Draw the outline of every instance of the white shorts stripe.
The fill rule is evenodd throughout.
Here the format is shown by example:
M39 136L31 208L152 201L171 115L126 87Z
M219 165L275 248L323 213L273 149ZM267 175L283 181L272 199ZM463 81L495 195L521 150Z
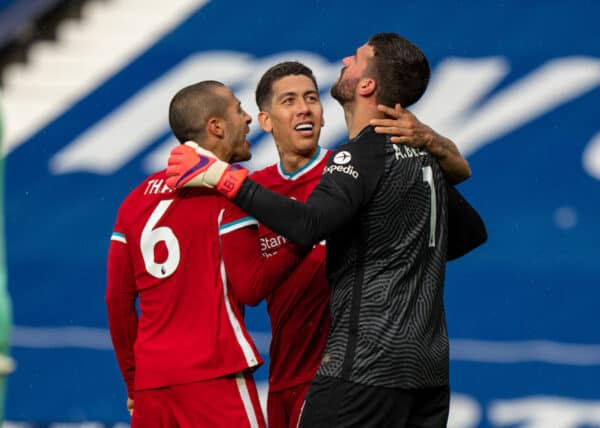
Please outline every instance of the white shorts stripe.
M299 414L298 419L296 423L296 428L299 428L300 424L300 421L302 417L302 414L304 410L306 402L306 400L304 400L301 407Z
M251 398L250 393L248 389L248 385L244 376L243 372L237 372L236 375L236 381L244 407L246 411L251 428L259 428L257 417L254 405Z

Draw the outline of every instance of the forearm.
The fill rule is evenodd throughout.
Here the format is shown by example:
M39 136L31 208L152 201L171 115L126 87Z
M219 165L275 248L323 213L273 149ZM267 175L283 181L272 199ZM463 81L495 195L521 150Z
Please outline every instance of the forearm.
M133 398L134 394L135 362L134 351L133 351L137 333L138 318L135 306L135 301L129 302L121 297L113 295L107 295L106 301L110 333L117 360L122 376L127 388L128 396Z
M393 108L378 104L378 110L385 114L386 118L371 119L370 124L374 126L377 133L390 135L391 143L404 144L417 148L422 148L437 158L447 178L454 184L460 183L471 176L471 171L468 163L463 157L455 144L449 139L439 134L430 127L418 120L414 114L398 104Z
M133 398L135 370L134 345L137 336L138 316L135 304L137 297L137 293L133 271L125 244L115 241L111 241L108 257L107 282L105 301L108 315L109 329L118 364L127 387L128 395Z
M237 298L245 305L255 306L263 299L269 295L284 282L287 277L291 274L305 252L299 247L292 244L287 244L280 247L277 253L269 257L264 257L260 251L258 236L255 228L245 228L222 237L222 250L227 276ZM239 254L245 254L241 261Z
M312 195L306 204L293 200L269 190L247 178L233 201L238 206L275 232L302 246L311 246L327 237L336 230L340 223L344 222L348 214L354 212L350 202L338 197L328 197L327 190L321 189L319 196Z
M455 144L451 140L432 131L432 138L425 143L423 147L426 151L435 156L448 180L453 184L457 184L467 179L471 176L471 170L467 160L463 157Z
M448 245L447 258L449 261L459 258L483 244L487 239L487 233L484 222L479 214L460 193L454 186L448 185Z

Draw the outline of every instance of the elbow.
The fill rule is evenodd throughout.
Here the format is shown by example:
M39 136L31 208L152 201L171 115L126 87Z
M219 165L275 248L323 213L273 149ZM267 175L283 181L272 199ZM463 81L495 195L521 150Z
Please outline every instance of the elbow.
M258 305L262 300L264 296L248 295L241 295L239 296L238 297L239 301L244 305L254 307Z
M462 180L460 181L464 181L468 179L472 176L472 171L468 162L465 160L464 174Z
M262 298L258 298L260 299L254 299L248 300L248 301L245 305L253 307L257 306L262 300Z
M472 175L472 171L467 161L465 160L463 165L452 178L452 185L456 185L465 181L471 177Z
M257 275L255 271L253 275L249 275L252 280L240 281L245 285L241 286L236 282L230 282L230 286L234 295L238 302L246 306L255 306L259 304L265 296L261 294L260 288L256 278L254 275ZM258 274L259 278L261 276Z
M487 243L488 237L487 230L484 223L482 219L480 217L479 234L479 245L477 246L483 245L486 241Z
M291 241L301 247L310 248L314 245L326 238L318 234L318 225L309 225L311 226L298 229L294 231L290 234L285 236Z
M468 179L472 176L472 171L468 162L465 159L465 165L464 170L465 168L463 179L460 181L464 181Z
M106 294L105 301L106 312L108 316L109 326L111 325L111 321L116 317L118 317L122 306L120 301L114 296Z
M290 240L301 247L307 248L311 248L316 243L320 242L320 239L304 235L305 236L300 236L292 238L290 238Z

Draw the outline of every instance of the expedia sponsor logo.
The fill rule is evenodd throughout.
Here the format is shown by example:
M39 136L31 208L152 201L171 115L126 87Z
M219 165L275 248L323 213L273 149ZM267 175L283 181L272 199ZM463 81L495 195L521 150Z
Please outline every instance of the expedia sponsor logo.
M359 176L358 170L357 172L352 165L345 165L347 166L339 165L330 165L325 168L324 169L323 174L328 173L332 174L336 172L338 172L346 174L352 176L356 180Z
M341 151L334 156L333 161L335 164L344 165L349 163L352 157L349 151Z

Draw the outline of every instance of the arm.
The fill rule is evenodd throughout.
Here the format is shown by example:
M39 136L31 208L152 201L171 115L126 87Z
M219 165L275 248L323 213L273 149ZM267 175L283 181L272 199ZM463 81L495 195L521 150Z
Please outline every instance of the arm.
M119 367L126 385L129 399L134 400L134 388L135 366L134 352L133 348L137 333L138 316L135 305L137 294L132 266L126 244L115 240L111 240L108 258L106 301L108 314L109 328Z
M382 164L385 155L383 141L369 143L369 139L378 140L372 132L359 143L347 144L339 152L345 158L337 160L333 155L324 171L319 184L313 191L306 204L301 203L267 189L247 178L247 170L236 168L216 158L214 154L192 143L178 146L172 150L168 161L167 176L167 184L172 188L189 187L214 187L238 206L275 232L303 246L311 246L334 233L342 225L351 219L373 192L383 171Z
M487 239L487 234L485 226L480 216L477 212L452 185L448 185L448 241L447 260L453 260L459 258L483 244Z
M458 184L471 176L471 171L468 162L463 158L455 144L449 139L439 134L429 127L418 120L414 114L397 104L394 109L380 104L377 109L393 119L371 119L370 124L374 126L377 133L392 135L391 142L405 144L415 148L422 148L437 158L447 178L454 184Z
M303 249L292 244L283 245L278 252L270 257L263 257L260 251L257 227L246 227L223 235L221 241L223 258L230 284L237 298L246 305L254 306L280 286L293 270L305 252Z
M358 208L358 204L345 196L341 190L336 190L332 183L322 178L321 182L313 192L305 204L272 191L258 184L250 179L245 180L233 202L242 209L250 213L270 229L303 246L311 246L329 236L354 215Z

